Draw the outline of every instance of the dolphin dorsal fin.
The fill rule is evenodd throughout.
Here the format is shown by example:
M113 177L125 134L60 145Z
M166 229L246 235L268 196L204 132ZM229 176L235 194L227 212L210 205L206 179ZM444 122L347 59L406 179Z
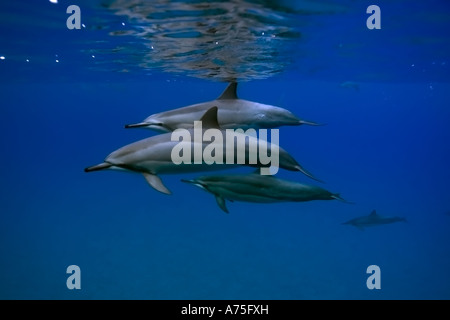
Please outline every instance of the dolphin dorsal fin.
M238 99L236 91L237 91L237 83L235 82L231 82L223 92L217 99L218 100L237 99Z
M376 210L373 210L370 214L369 216L373 216L371 217L377 216Z
M220 129L217 118L218 108L219 107L215 106L207 110L201 118L200 120L202 124L203 129L207 129L214 128Z

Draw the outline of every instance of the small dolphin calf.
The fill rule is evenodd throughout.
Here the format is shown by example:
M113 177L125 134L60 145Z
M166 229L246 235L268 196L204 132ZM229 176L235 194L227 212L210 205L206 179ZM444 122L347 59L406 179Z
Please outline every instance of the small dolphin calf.
M298 118L288 110L282 108L239 99L236 94L237 84L233 82L229 84L223 93L216 100L192 105L151 115L140 123L126 125L125 128L145 128L155 130L161 132L169 132L179 128L187 129L192 127L194 122L199 119L207 110L214 106L218 106L218 123L222 129L234 129L241 128L245 130L249 128L260 129L265 129L276 128L281 126L311 125L320 125L316 123L302 120Z
M376 226L378 225L389 224L397 222L402 222L400 221L406 222L406 219L402 217L387 217L381 216L376 213L376 210L373 210L368 216L364 216L355 218L348 221L342 224L348 224L356 227L360 229L360 230L364 230L364 227Z
M315 200L332 200L334 199L346 202L339 194L332 193L320 187L279 179L272 176L265 176L255 173L244 175L223 175L205 176L190 180L182 180L183 182L190 183L203 189L211 193L215 196L217 203L224 212L229 213L225 200L261 203L292 202L301 202Z
M125 146L111 153L102 163L85 169L86 172L96 171L106 169L119 169L126 170L143 174L148 183L155 189L163 193L170 194L170 192L163 184L158 175L165 173L179 173L226 169L234 166L231 164L226 164L226 153L223 151L223 159L222 163L215 163L209 164L205 163L204 159L197 164L194 163L195 152L190 152L190 163L185 163L175 164L172 157L174 148L180 143L172 140L172 132L169 133L162 134L144 139ZM312 175L299 165L294 158L283 149L279 147L278 157L279 167L288 170L295 171L299 171L315 179ZM225 130L221 130L217 122L217 107L213 107L205 113L200 120L203 125L203 129L214 128L219 130L225 136ZM245 161L243 165L258 167L265 167L268 165L263 165L258 157L257 163L252 164L248 161L251 150L249 146L250 140L257 144L259 150L260 140L254 137L249 137L245 142L245 146L240 151L245 153ZM186 142L189 148L194 149L195 142ZM266 141L262 141L267 145L268 152L271 153L273 149ZM203 142L200 146L203 150L208 147L208 143ZM237 156L237 146L235 145L234 155ZM185 129L194 134L194 129Z

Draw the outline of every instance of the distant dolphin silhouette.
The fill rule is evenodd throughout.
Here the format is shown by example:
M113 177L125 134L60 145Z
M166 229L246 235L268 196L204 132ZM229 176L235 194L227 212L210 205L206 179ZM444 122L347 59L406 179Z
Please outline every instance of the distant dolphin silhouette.
M340 201L347 202L336 193L332 193L320 187L279 179L273 176L261 175L257 173L242 175L224 175L204 176L191 180L186 180L182 179L181 181L195 185L207 191L215 196L218 205L224 212L229 213L226 204L226 200L261 203L292 202L299 202L315 200L331 200L335 199Z
M170 192L163 184L157 174L163 174L193 172L232 168L234 166L226 163L225 159L226 155L224 151L223 155L224 159L223 164L214 163L209 165L204 162L198 164L194 164L194 152L191 152L191 164L182 163L177 165L173 162L172 155L172 150L180 142L171 140L172 133L166 133L144 139L125 146L115 151L106 157L103 163L86 168L85 172L97 171L107 169L122 169L143 174L148 183L155 189L163 193L170 194ZM287 170L296 171L300 171L311 178L315 179L312 175L296 162L294 158L279 146L279 167ZM211 107L203 116L200 120L203 125L203 129L214 128L221 130L217 122L217 107ZM259 160L256 164L252 165L248 163L249 155L249 140L245 140L245 153L246 165L260 167L264 167ZM271 145L267 144L267 150L271 152ZM203 143L202 150L209 144ZM194 129L186 129L192 132ZM252 139L258 139L254 137L249 137ZM257 140L258 145L261 140Z
M125 125L125 128L145 128L155 130L161 132L168 132L173 131L178 128L183 128L187 129L193 127L193 122L197 120L209 109L214 106L218 106L218 123L222 129L234 129L241 128L245 130L249 128L260 129L265 129L276 128L282 126L311 125L316 126L320 124L299 119L294 114L287 110L282 108L244 100L237 97L237 82L232 82L216 100L192 105L155 114L148 117L142 122L134 124Z
M364 216L355 218L343 223L344 224L346 224L354 226L360 229L360 230L364 230L364 227L368 227L380 225L389 224L402 221L406 223L406 219L402 217L387 217L381 216L376 213L376 210L373 210L368 216Z
M354 89L352 90L359 91L360 88L358 83L353 81L345 81L340 84L340 87Z

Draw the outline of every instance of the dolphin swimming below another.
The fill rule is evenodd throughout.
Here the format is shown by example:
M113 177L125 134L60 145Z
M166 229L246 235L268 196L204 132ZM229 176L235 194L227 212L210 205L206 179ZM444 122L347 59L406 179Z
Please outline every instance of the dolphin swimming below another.
M300 202L316 200L332 200L334 199L349 203L341 198L339 194L330 192L322 188L318 187L280 179L273 176L261 175L256 172L255 173L243 175L224 175L204 176L191 180L182 180L183 182L190 183L203 189L214 195L219 206L224 212L229 213L226 204L226 200L259 203L293 202Z
M360 229L360 230L364 230L364 227L368 227L381 225L394 223L397 222L402 222L400 221L406 222L406 218L400 217L387 217L381 216L376 213L376 210L373 210L368 216L364 216L355 218L343 223L344 224L346 224L354 226Z
M168 133L150 137L127 145L113 152L107 156L103 163L86 168L86 172L108 169L118 169L141 173L153 188L163 193L170 194L170 192L163 184L157 174L181 173L225 169L233 167L234 165L226 163L226 152L223 152L223 163L216 163L208 164L203 161L194 165L194 152L191 152L191 163L185 163L175 164L172 158L172 150L181 142L177 141L172 141L172 132ZM282 148L278 146L278 167L292 171L300 171L311 178L315 179L312 175L296 162L294 158ZM217 129L225 135L225 130L221 130L217 122L217 107L213 107L206 112L200 120L203 125L203 129L213 128ZM259 155L256 164L250 164L248 160L251 152L249 146L250 140L259 145L257 149L262 141L254 137L246 136L245 144L245 148L242 148L245 153L245 161L243 165L258 167L267 167L260 162ZM272 153L271 144L263 141L267 146L267 152ZM202 151L208 146L208 143L202 142ZM189 148L194 149L194 143L190 142ZM194 134L194 129L185 129ZM237 153L235 148L234 154L236 158ZM225 140L223 145L226 145Z
M151 129L160 132L169 132L179 128L187 129L192 127L194 122L199 119L207 110L214 106L218 106L218 123L222 129L235 129L240 128L244 130L251 128L256 129L267 129L276 128L281 126L312 125L317 126L317 123L301 120L288 110L282 108L240 99L237 96L237 83L232 82L216 100L192 105L155 114L148 117L141 123L131 124L126 125L125 128L142 128Z

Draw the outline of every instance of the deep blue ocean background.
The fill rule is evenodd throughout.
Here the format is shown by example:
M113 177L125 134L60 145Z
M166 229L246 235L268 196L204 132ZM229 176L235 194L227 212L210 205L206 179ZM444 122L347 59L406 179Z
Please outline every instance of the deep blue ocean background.
M450 132L449 128L450 112L450 5L445 1L329 1L325 2L285 1L278 7L269 1L245 1L247 5L274 12L273 19L255 19L263 26L284 23L290 28L272 45L253 35L251 58L264 50L267 59L250 58L236 66L224 56L215 60L217 74L207 69L193 70L188 62L151 54L147 39L158 49L158 39L136 34L146 22L129 16L116 8L124 1L60 1L56 4L45 1L0 1L0 118L0 299L450 299ZM166 175L161 178L173 194L168 196L152 190L141 176L110 171L86 173L82 169L100 162L116 148L157 133L144 130L124 130L124 124L141 121L150 114L217 98L225 87L230 68L234 68L240 98L287 108L301 118L326 124L322 126L281 127L279 144L326 184L320 185L356 204L333 201L276 204L228 203L230 214L222 213L212 195L179 181L202 174ZM368 214L375 208L380 215L405 217L408 221L361 230L341 223ZM81 7L82 30L68 30L66 7L75 3ZM366 29L367 7L373 3L381 6L381 30ZM77 264L81 270L81 290L68 290L66 267ZM368 290L366 268L375 264L381 268L381 290ZM319 184L299 173L280 170L278 177L306 183ZM246 45L229 39L226 47L235 50ZM166 38L203 38L195 33ZM133 1L147 4L151 12L152 1ZM172 16L157 16L162 21Z

